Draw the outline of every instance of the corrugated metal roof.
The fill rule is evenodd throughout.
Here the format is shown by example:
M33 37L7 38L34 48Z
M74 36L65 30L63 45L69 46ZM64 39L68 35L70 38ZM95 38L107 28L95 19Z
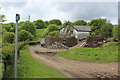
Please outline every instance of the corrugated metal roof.
M91 31L91 30L90 26L72 26L78 31Z

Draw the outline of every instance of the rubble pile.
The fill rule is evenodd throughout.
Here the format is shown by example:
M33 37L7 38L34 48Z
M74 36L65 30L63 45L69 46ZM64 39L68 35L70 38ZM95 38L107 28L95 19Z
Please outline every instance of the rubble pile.
M59 42L55 42L55 43L48 47L48 48L53 49L68 49L69 47Z
M94 76L100 79L101 80L101 79L106 80L120 80L120 76L116 75L113 75L109 73L98 73L100 74L96 73L95 74L91 74Z
M87 43L84 47L88 47L93 48L99 47L103 45L103 42L89 42L91 43Z

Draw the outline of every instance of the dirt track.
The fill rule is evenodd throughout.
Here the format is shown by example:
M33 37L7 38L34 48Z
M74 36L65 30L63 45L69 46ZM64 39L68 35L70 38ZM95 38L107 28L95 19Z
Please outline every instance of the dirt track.
M104 78L109 77L107 78L115 77L113 78L118 77L115 75L118 75L118 64L117 62L107 63L90 62L84 61L73 60L64 58L55 54L55 52L62 51L64 50L51 49L43 48L38 45L37 46L33 46L29 47L30 52L32 56L41 62L43 62L45 64L58 70L65 75L70 78L100 78L98 77Z

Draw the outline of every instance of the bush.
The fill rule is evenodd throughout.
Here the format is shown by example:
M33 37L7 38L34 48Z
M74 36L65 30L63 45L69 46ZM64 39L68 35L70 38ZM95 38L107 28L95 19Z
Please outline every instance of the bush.
M13 61L14 51L15 49L13 44L10 44L7 46L2 47L2 58L3 60L7 60L7 62L12 63L13 63L12 59Z
M48 30L51 32L52 31L58 30L58 26L54 24L52 24L48 26Z
M101 34L106 36L107 37L111 37L112 35L112 31L113 25L110 23L106 23L105 25L101 26L101 33L100 31Z
M25 22L21 24L23 25L20 26L20 30L25 30L29 32L33 35L35 36L36 34L36 29L34 25L32 24L34 23L29 22Z
M18 40L21 41L25 41L30 40L30 41L34 39L34 36L32 34L25 30L21 30L18 34Z
M60 20L56 19L53 19L48 22L51 24L62 25L62 22Z
M83 20L78 20L73 23L75 25L87 25L87 22Z
M46 26L45 22L41 20L36 20L38 21L34 21L34 23L37 29L41 29L46 27Z
M119 36L118 29L118 25L117 25L113 27L112 35L114 39L120 39L118 38Z
M7 45L2 47L2 58L4 65L4 69L3 78L11 78L12 77L11 74L13 71L14 55L15 53L15 45L13 44L9 44ZM19 53L20 51L24 46L28 44L31 45L35 45L41 43L38 41L31 41L29 42L19 42L18 45L19 45L18 48L18 56L19 58Z
M9 32L12 26L8 24L2 24L2 28L6 29L7 32Z
M52 36L59 37L60 33L59 31L53 31L48 34L48 35Z
M15 36L14 33L10 32L5 32L3 35L3 42L6 43L13 43L14 41Z

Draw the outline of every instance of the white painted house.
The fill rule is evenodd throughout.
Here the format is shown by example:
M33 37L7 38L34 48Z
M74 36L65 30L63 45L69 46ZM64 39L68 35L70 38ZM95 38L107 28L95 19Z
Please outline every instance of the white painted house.
M90 26L66 26L68 27L63 27L60 31L61 36L62 35L65 35L66 31L68 30L70 30L66 33L69 34L73 37L76 37L78 39L83 39L89 36L90 34L91 29ZM71 27L72 28L70 28L70 27ZM69 29L68 29L68 28L69 28Z

